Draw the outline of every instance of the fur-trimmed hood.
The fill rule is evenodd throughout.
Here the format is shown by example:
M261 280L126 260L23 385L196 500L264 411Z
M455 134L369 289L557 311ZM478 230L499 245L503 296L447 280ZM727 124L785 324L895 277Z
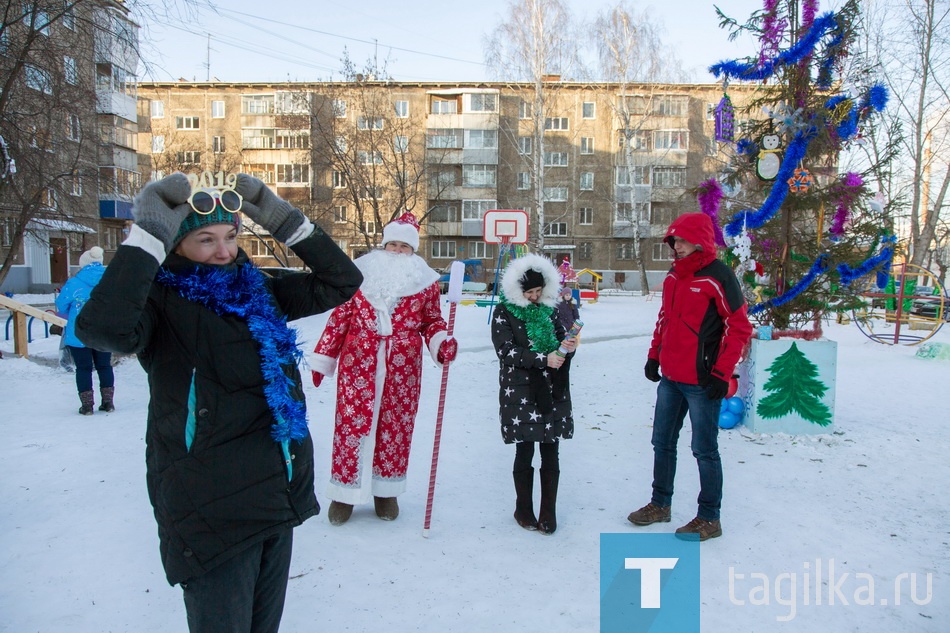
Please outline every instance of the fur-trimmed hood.
M539 303L549 306L553 308L556 303L560 284L557 270L550 260L537 254L527 254L510 262L504 271L501 282L501 289L507 302L516 306L527 307L530 303L524 296L520 281L526 271L532 269L542 274L544 281L542 288L542 293Z

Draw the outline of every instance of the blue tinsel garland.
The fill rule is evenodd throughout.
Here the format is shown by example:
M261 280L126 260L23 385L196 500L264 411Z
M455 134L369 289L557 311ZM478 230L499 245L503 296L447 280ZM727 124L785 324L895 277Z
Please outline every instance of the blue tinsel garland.
M300 387L284 368L295 366L303 355L297 346L295 330L287 326L285 317L279 314L272 301L272 296L266 285L266 277L255 267L249 263L234 269L210 267L197 267L192 273L177 275L163 268L157 277L159 283L175 290L185 299L201 304L220 316L233 315L246 320L252 337L260 346L261 369L265 382L264 395L276 421L271 428L271 435L275 442L304 439L307 435L306 405L303 401L295 399L291 394Z
M825 272L828 267L828 254L823 254L818 257L804 277L794 286L781 295L772 298L764 302L755 305L748 310L749 315L753 315L763 311L768 308L777 307L795 298L805 290L814 280L819 275Z
M896 243L896 234L882 239L883 248L878 254L869 258L857 267L853 268L844 263L839 264L836 268L840 275L841 281L844 286L848 286L855 280L868 274L883 263L886 263L887 270L889 271L890 261L893 257L894 247ZM877 279L878 285L881 288L880 279Z

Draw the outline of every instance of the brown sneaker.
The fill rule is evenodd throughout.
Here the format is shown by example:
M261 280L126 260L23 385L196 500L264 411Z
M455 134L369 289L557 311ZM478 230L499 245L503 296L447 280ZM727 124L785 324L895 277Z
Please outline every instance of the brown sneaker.
M696 517L687 524L675 530L676 537L686 540L694 540L698 537L698 541L704 541L708 539L718 537L722 535L721 525L719 520L709 521Z
M328 519L331 524L337 526L346 523L351 517L353 509L353 505L334 501L332 501L328 510Z
M399 510L397 501L395 497L374 497L375 510L378 517L383 520L390 521L395 520L398 516Z
M670 506L662 507L651 503L631 513L628 517L628 521L639 526L645 526L660 522L670 522L671 518L671 510Z

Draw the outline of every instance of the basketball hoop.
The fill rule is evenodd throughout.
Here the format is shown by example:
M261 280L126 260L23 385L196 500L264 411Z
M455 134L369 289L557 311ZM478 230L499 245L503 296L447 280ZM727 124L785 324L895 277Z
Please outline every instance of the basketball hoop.
M484 216L484 242L500 244L499 263L503 256L508 254L512 244L522 244L527 242L528 234L528 214L522 210L488 210Z

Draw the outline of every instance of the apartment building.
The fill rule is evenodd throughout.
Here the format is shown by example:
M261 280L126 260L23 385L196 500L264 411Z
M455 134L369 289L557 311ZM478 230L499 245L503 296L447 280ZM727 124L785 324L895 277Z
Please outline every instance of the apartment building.
M420 253L435 268L444 268L454 259L482 259L485 270L495 269L499 247L484 240L484 214L491 209L525 209L530 217L529 244L559 263L568 256L577 269L589 268L602 275L605 287L638 288L634 236L639 231L652 285L659 282L669 266L671 251L660 241L667 226L679 214L698 209L690 189L721 171L731 157L714 138L713 111L723 93L714 85L628 85L623 93L617 84L563 82L551 77L539 98L532 83L406 83L363 80L353 82L250 84L173 82L139 84L140 172L153 179L174 171L246 172L256 175L322 225L352 257L377 245L384 224L405 209L415 213L422 226ZM266 234L253 228L258 236L241 238L246 251L262 265L298 263ZM739 105L752 89L738 88L730 96Z

